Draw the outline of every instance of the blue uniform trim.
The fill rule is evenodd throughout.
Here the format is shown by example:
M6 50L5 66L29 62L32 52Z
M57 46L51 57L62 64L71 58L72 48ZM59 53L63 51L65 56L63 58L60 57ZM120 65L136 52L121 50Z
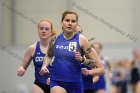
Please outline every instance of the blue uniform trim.
M52 80L50 84L50 88L54 87L55 86L59 86L63 88L68 92L66 93L84 93L83 88L82 82L70 82L58 81L54 81Z

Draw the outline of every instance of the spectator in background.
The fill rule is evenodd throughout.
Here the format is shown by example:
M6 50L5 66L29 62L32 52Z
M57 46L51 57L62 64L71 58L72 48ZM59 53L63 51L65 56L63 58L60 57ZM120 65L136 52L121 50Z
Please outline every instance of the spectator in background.
M125 61L126 62L125 60L119 60L118 63L117 61L113 70L113 74L112 83L114 85L118 88L119 92L120 93L127 93L127 88L126 75ZM129 72L129 71L128 70L128 72Z
M133 91L135 93L135 87L137 83L140 79L140 49L137 48L133 50L133 58L131 67L130 78L131 76L130 84L132 85Z

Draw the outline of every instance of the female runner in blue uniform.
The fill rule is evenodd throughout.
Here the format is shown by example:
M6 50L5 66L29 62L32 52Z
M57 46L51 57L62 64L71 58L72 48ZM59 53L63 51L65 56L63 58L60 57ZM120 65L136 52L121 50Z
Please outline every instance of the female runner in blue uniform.
M105 84L106 86L104 75L103 74L101 75L96 76L95 75L94 73L93 76L88 74L88 71L93 70L95 69L93 69L90 67L89 67L82 63L81 66L83 74L82 73L82 78L84 89L84 93L105 93L106 92L105 89ZM99 55L101 54L99 53L102 48L102 45L100 43L96 42L96 43L92 45L92 46L97 53ZM77 25L76 27L76 31L80 33L81 35L83 31L80 26L80 25ZM99 81L95 82L95 85L93 82L97 76L99 79L99 76L100 76L100 77ZM102 59L104 58L101 58L101 61L104 61L106 61ZM89 59L84 60L87 61L91 59ZM104 63L103 64L104 66Z
M106 80L107 76L105 79L106 74L111 72L111 69L109 68L111 68L109 59L105 56L101 55L101 51L103 47L101 43L99 42L94 42L92 45L93 48L97 53L100 57L100 59L103 65L107 68L106 73L98 76L95 76L96 80L94 83L94 89L95 93L106 93L107 91L107 84L106 82L107 78Z
M88 75L88 73L82 73L82 82L83 82L84 93L94 93L93 88L94 88L94 84L93 84L93 76L92 75ZM88 72L88 70L91 70L93 68L86 66L85 64L81 63L81 70L82 70L82 72L84 71L85 72L85 70L87 70L87 72ZM80 25L79 25L76 26L76 32L80 33L81 35L83 31ZM87 60L84 60L87 61ZM80 52L79 52L80 53ZM80 54L79 54L80 55ZM85 56L84 56L85 57ZM86 59L86 58L85 58Z
M52 22L46 19L45 20L41 20L38 25L38 32L40 39L41 40L37 42L29 46L29 47L26 51L24 57L23 62L19 68L18 71L18 76L23 76L31 61L33 60L35 68L35 79L32 89L32 93L50 93L50 88L49 84L46 83L49 83L49 74L47 74L43 76L40 75L39 72L42 66L44 59L44 57L47 51L50 39L51 36L57 33L53 30L53 27ZM49 67L48 68L49 70Z
M104 73L104 69L102 65L100 62L98 55L95 53L93 56L92 50L90 46L87 38L80 34L75 31L75 28L78 22L78 17L77 13L70 11L65 11L63 14L61 22L63 31L60 35L52 37L52 38L49 45L48 51L46 55L45 61L40 72L41 74L48 73L48 69L45 67L48 67L53 58L52 66L50 74L51 79L50 84L51 89L51 93L84 93L83 88L82 79L81 66L81 62L82 62L87 65L92 67L94 63L93 61L87 62L84 61L83 58L76 55L75 56L77 49L81 54L81 55L85 54L90 58L94 60L97 67L97 69L93 71L95 72L93 73ZM88 74L92 73L94 72L88 72L90 73Z

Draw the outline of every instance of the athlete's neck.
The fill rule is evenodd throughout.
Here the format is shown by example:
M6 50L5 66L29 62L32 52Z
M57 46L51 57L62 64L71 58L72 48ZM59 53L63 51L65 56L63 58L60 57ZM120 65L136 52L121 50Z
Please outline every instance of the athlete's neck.
M40 41L40 45L45 48L48 47L48 46L50 39L41 39Z
M73 36L77 33L74 32L72 33L64 33L64 38L68 40L71 40L69 39L73 38Z

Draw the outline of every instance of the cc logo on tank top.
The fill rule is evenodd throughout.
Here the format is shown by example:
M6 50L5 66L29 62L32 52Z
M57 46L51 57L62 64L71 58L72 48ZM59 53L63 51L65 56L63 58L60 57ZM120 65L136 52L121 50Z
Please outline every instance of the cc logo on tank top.
M38 55L35 59L36 62L43 62L44 61L44 57L38 57Z

